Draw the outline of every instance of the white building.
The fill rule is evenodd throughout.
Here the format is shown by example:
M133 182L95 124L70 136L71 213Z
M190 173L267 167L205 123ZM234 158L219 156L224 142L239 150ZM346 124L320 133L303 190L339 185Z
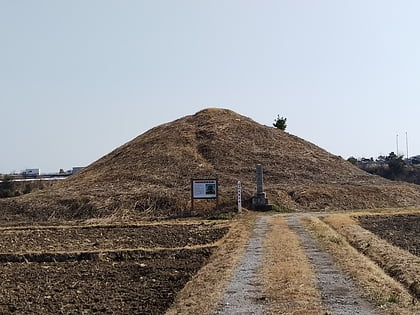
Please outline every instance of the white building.
M21 173L24 175L27 175L38 176L42 173L41 172L39 168L36 168L32 169L27 169Z

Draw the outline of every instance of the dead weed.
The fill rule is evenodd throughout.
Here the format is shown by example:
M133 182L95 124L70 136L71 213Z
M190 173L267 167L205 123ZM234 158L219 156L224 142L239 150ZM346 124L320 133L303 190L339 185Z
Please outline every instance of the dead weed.
M262 270L264 278L264 289L272 310L278 314L323 314L325 310L322 305L321 298L319 292L314 286L313 280L315 276L310 264L304 252L296 235L289 228L286 221L283 217L274 217L269 220L270 228L264 243L265 253L265 261Z
M227 285L233 274L234 269L239 263L255 222L258 215L251 212L245 212L243 215L239 216L233 221L230 229L226 236L220 241L219 245L210 258L208 263L187 283L177 296L173 304L166 314L168 315L181 314L203 314L212 314L221 298Z
M348 239L351 243L351 237L346 232L346 237L339 234L326 224L319 219L314 217L307 217L304 221L309 230L321 243L329 253L333 256L340 267L347 273L352 276L364 291L368 298L372 300L384 314L415 314L420 312L420 305L413 305L413 297L404 286L386 274L380 267L349 244ZM348 226L352 221L348 215L334 215L326 218L325 220L341 232L344 231L343 227Z

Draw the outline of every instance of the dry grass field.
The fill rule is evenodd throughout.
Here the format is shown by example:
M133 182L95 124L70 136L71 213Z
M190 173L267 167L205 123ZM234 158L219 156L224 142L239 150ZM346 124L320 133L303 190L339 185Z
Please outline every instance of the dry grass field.
M325 308L323 307L320 295L313 282L314 276L313 270L309 261L299 242L297 235L290 230L284 217L277 217L269 219L270 229L265 242L265 261L262 270L265 292L273 314L320 314L325 313Z
M251 234L256 219L263 213L246 212L230 220L173 220L162 222L134 222L130 224L103 224L46 226L20 226L2 227L0 235L0 259L1 267L0 312L28 314L36 313L51 314L87 313L132 314L212 314L220 301L236 267L241 260L244 249ZM377 214L357 212L326 215L321 219L309 213L301 216L314 237L320 241L326 251L331 253L342 270L353 278L363 288L364 296L375 304L382 314L415 314L419 312L418 285L419 265L418 257L403 249L396 247L360 226L358 220L371 221L372 226L379 219ZM288 226L286 219L292 214L272 217L268 221L269 229L264 242L265 258L261 273L266 304L274 314L324 314L325 308L314 282L313 268L301 245L298 237ZM403 214L399 212L396 217L411 217L420 213ZM380 216L390 218L393 214L388 212Z
M342 272L354 280L361 290L363 298L372 303L377 312L381 314L420 314L420 303L415 291L419 273L415 263L407 257L414 256L406 250L391 248L371 242L372 251L378 246L375 251L383 251L382 262L388 261L389 265L405 270L405 276L390 273L385 264L376 262L374 256L368 255L354 244L354 235L342 232L350 226L365 231L354 218L369 215L374 218L373 212L358 213L322 214L315 216L310 213L300 214L307 229L320 243L325 251L329 252ZM264 262L260 271L263 282L264 303L272 314L325 314L326 307L314 282L315 275L312 264L302 247L297 234L291 230L287 223L286 218L294 214L275 216L268 220L269 228L264 244ZM250 237L250 228L255 220L255 215L248 215L247 219L236 225L236 233L229 232L230 238L224 240L224 250L217 248L209 261L187 285L168 314L211 314L222 298L222 294L233 271L233 266L238 264L245 244L244 237ZM390 217L394 211L388 211L383 216ZM418 215L411 212L405 216ZM237 244L235 250L230 246ZM400 210L396 216L402 216Z
M323 220L313 217L306 218L308 228L334 257L343 270L354 277L369 298L375 302L385 312L391 314L415 314L420 313L419 290L420 259L406 250L392 245L387 241L361 227L355 218L363 217L367 226L370 219L374 220L382 216L390 218L394 215L398 217L405 216L416 216L420 214L412 211L408 214L401 214L400 210L396 215L393 211L388 211L383 214L370 212L362 212L350 214L335 214L326 216ZM417 242L420 234L413 238L413 243ZM399 232L404 233L404 225ZM382 227L386 231L386 226ZM369 224L373 225L374 221Z
M385 272L400 282L416 297L420 298L420 258L412 254L406 249L393 245L385 239L363 228L351 217L343 215L337 215L326 218L325 221L333 227L342 235L345 236L349 243L380 266ZM396 234L394 230L394 236L391 241L404 238L405 230L409 231L412 226L412 220L400 220L399 223L406 222L406 226L402 225ZM397 220L403 217L413 217L417 218L420 214L418 213L411 213L409 214L391 214L379 215L379 218L385 216L388 220L395 215ZM373 226L378 217L370 215L362 217L366 225ZM418 244L419 233L411 239L412 244L407 245L408 248L413 248L413 244ZM387 226L383 226L383 233L387 233ZM392 231L392 226L390 223L390 228ZM358 217L363 215L359 213Z

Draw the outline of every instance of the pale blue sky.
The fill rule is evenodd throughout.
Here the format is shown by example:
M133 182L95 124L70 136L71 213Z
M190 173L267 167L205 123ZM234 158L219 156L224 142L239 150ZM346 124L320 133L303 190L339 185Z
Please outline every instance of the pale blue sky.
M2 136L0 160L0 173L40 167L42 171L55 171L88 164L154 126L194 113L206 107L225 107L250 117L262 124L271 125L277 113L288 118L288 132L312 142L334 154L344 156L369 157L396 151L396 134L400 135L400 153L405 153L405 132L409 135L410 155L420 154L419 134L420 104L420 1L358 0L339 1L293 0L286 1L248 0L183 0L151 1L105 0L0 0L0 131Z

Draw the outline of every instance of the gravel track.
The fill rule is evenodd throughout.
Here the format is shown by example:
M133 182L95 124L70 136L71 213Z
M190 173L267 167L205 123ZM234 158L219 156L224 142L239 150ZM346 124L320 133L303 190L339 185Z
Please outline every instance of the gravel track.
M331 256L321 249L319 245L303 227L299 220L303 215L287 215L287 221L289 226L298 236L309 260L313 267L316 276L315 284L321 294L322 300L328 310L328 314L341 314L345 315L349 314L377 314L371 304L362 297L359 290L350 278L346 277L335 265ZM215 314L254 314L256 315L272 313L265 302L265 297L262 292L262 280L259 274L259 269L262 265L264 256L263 245L264 239L268 230L268 225L267 221L270 216L258 218L254 230L244 254L242 261L235 271L233 277Z
M335 265L331 256L321 249L319 245L303 227L299 220L299 216L293 215L288 217L288 225L299 237L306 254L314 269L316 275L315 284L321 294L322 300L324 304L331 314L349 315L356 314L377 314L371 304L362 298L360 291L352 280L344 275Z
M223 300L215 314L254 314L256 315L269 314L264 305L265 297L261 291L262 282L258 272L263 260L263 243L268 227L267 221L268 217L262 217L257 220L254 230L244 254L243 260L236 270L224 296Z

